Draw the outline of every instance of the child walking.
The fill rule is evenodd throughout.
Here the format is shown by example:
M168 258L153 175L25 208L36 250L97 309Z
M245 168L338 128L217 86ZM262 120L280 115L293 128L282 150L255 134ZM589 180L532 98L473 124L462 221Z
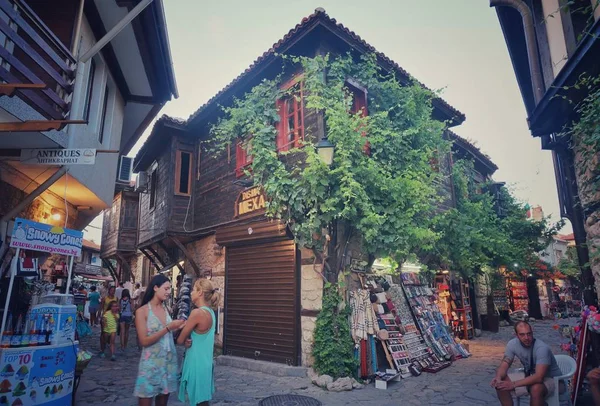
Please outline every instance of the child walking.
M105 357L105 348L107 343L109 343L111 352L111 361L115 361L116 359L115 355L116 351L115 345L117 329L117 325L119 318L119 304L115 301L111 301L108 306L108 311L105 312L103 316L103 330L104 340L101 341L101 350L100 357L103 358Z

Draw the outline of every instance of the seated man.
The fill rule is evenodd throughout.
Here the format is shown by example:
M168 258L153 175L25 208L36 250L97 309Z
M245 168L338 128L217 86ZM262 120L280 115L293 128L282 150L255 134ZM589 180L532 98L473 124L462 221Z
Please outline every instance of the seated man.
M549 346L538 339L534 339L531 325L524 321L519 321L514 326L516 337L509 341L505 350L505 354L493 380L490 385L496 389L498 398L503 406L513 406L512 394L518 397L523 396L529 393L531 406L544 406L545 398L555 390L553 377L561 375L561 371ZM526 372L507 373L516 355L524 367Z

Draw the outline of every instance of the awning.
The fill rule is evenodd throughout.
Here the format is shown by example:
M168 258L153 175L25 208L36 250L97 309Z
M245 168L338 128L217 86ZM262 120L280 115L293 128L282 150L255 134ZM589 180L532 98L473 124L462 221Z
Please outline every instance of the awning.
M112 277L104 276L102 275L86 274L79 273L75 275L84 279L90 280L105 281L111 281L113 280Z

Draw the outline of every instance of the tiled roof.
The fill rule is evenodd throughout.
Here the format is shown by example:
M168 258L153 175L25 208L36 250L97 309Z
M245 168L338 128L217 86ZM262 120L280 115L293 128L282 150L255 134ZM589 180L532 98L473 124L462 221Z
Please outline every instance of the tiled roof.
M186 120L169 116L164 113L155 123L150 134L136 155L134 159L134 169L137 165L137 164L146 152L150 145L157 136L158 133L157 128L162 124L167 124L172 126L184 128L186 123Z
M491 158L477 147L470 141L464 138L449 130L446 130L452 140L457 141L477 158L494 171L498 170L498 166L491 160Z
M295 37L302 31L320 22L326 24L332 25L343 33L351 40L365 48L369 52L374 53L380 60L391 66L402 76L406 78L411 78L413 77L395 62L366 42L358 35L334 19L328 16L323 8L317 8L314 13L305 18L269 49L260 56L243 72L197 110L188 118L187 123L191 122L199 116L203 111L220 97L253 71L254 69L268 58L274 56L279 52L285 52L286 46L290 45L291 39ZM442 99L435 99L441 107L447 109L455 118L459 123L465 120L465 115L450 105ZM419 82L418 82L421 86L426 87Z
M101 246L89 240L85 239L83 239L83 247L86 248L92 249L100 252Z

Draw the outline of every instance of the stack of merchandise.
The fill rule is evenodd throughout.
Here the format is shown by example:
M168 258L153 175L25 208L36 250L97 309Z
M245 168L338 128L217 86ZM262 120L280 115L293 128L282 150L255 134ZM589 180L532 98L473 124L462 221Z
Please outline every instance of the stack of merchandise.
M526 282L519 282L511 281L511 293L513 305L513 311L517 311L522 310L526 312L528 311L529 300L528 297L527 286Z
M378 371L377 362L377 354L374 336L379 330L379 326L377 322L372 304L371 295L370 291L365 289L358 289L360 290L350 292L349 304L351 309L351 328L352 336L355 342L355 356L359 361L359 376L364 379L371 377Z
M469 356L470 355L461 344L455 342L450 333L450 328L444 319L436 303L438 299L435 293L431 288L421 285L420 281L412 275L417 274L403 274L403 280L406 294L420 328L427 343L434 351L433 358L437 361L450 360L453 356L455 359Z
M178 292L177 303L176 302L177 319L182 320L187 320L191 311L192 304L191 301L192 277L185 275L182 282ZM180 331L174 332L174 337L176 339Z

